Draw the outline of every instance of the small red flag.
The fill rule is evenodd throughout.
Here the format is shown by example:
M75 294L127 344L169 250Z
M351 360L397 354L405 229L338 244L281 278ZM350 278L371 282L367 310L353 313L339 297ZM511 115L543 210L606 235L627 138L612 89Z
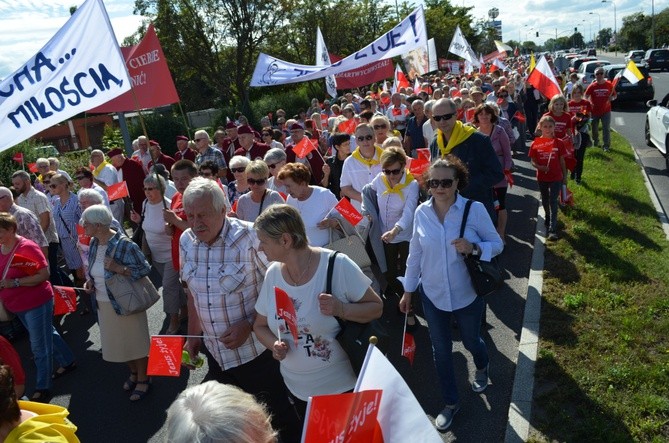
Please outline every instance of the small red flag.
M409 166L409 171L412 175L417 176L423 175L425 171L427 171L430 165L430 161L423 158L413 159L412 157Z
M540 137L536 137L532 143L531 148L537 151L542 152L551 152L555 145L555 139L551 138Z
M129 192L125 181L119 183L113 184L108 186L107 190L109 201L114 201L129 196Z
M564 157L566 167L569 171L573 171L576 165L577 161L575 157L575 151L573 141L571 136L567 135L566 137L561 139L564 143L566 154Z
M78 224L76 226L78 237L79 244L80 243L84 245L90 245L91 237L86 235L83 226L82 226Z
M302 137L304 138L293 147L293 151L297 157L301 158L305 158L310 152L316 149L314 145L308 137Z
M505 169L504 172L505 177L507 181L509 188L512 188L514 184L514 181L512 173L509 169Z
M526 118L520 111L516 111L516 112L513 117L514 118L519 122L521 123L525 123L526 122Z
M165 376L176 377L180 376L182 357L182 350L184 342L184 337L178 336L152 336L150 345L147 372L147 375L154 376Z
M351 119L341 122L338 126L339 133L340 132L350 134L354 134L357 126L357 122L356 119L352 118Z
M296 348L298 344L298 329L296 312L292 301L286 292L278 287L274 287L277 311L277 316L284 320L293 337Z
M30 276L34 275L38 272L39 268L39 264L36 260L24 256L19 254L15 254L12 259L10 267L20 269L24 273Z
M12 160L17 162L22 163L24 160L24 156L22 152L18 152L13 155Z
M54 301L54 315L62 315L76 311L77 306L76 297L76 291L73 287L54 286L53 285Z
M28 163L28 170L32 173L37 173L38 171L36 163Z
M573 207L575 204L572 191L568 189L569 188L565 185L562 186L562 191L560 192L559 199L562 205L564 206L568 206Z
M404 337L402 349L402 356L407 358L412 366L413 364L416 348L415 341L413 335L405 332Z
M328 113L321 113L320 115L322 124L325 125L327 125L329 118L327 114Z
M474 118L476 110L476 108L472 107L473 108L468 108L465 112L465 117L467 122L472 122Z
M355 226L364 218L350 202L347 198L343 197L334 208L352 225Z
M431 153L429 148L420 148L416 150L417 156L418 159L422 159L427 161L430 162L431 160Z

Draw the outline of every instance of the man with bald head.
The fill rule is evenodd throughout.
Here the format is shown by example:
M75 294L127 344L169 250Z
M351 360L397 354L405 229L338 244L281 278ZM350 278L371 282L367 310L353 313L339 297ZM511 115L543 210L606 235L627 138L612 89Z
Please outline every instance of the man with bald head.
M443 157L449 154L453 154L465 163L469 172L469 185L460 192L463 196L483 203L488 211L492 220L496 220L494 205L493 186L504 178L503 170L490 141L490 138L478 132L475 128L465 125L456 118L457 108L453 100L444 98L436 101L432 108L432 117L436 124L436 134L430 145L432 159Z

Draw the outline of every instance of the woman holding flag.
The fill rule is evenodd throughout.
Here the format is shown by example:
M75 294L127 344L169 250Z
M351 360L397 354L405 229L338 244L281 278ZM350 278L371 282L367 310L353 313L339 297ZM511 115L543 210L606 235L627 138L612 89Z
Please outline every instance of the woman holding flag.
M324 294L328 264L331 250L310 246L300 212L286 204L271 206L257 218L255 224L261 249L272 263L268 269L255 307L257 312L253 330L260 342L272 352L275 359L280 362L280 369L286 385L295 400L296 408L304 420L307 401L310 396L351 392L357 379L348 358L336 339L340 326L335 316L345 320L365 323L380 317L383 309L381 300L371 287L371 281L350 258L342 254L336 255L332 276L332 294ZM284 312L295 312L293 320L278 317L279 308ZM276 289L280 289L289 296L281 298Z
M21 237L16 233L17 225L15 218L7 213L0 213L0 269L2 276L0 283L0 299L8 311L15 313L28 332L32 351L37 371L35 389L31 401L48 402L51 397L52 380L76 369L76 364L73 353L53 326L53 293L51 285L48 280L49 276L48 264L39 246L31 240ZM59 366L54 373L53 368L54 358Z

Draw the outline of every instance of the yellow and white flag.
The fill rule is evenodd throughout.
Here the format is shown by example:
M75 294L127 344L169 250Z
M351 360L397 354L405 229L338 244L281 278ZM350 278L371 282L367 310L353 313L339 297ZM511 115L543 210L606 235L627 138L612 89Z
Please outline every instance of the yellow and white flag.
M622 76L626 78L631 84L635 84L644 78L643 74L639 70L634 61L630 60L622 74Z

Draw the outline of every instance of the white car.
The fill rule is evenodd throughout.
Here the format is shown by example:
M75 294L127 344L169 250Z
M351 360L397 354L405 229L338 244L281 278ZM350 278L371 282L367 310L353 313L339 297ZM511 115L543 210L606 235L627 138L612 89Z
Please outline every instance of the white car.
M645 139L648 146L655 146L662 153L665 158L665 164L668 171L669 169L669 156L667 150L669 143L669 94L667 94L659 104L656 100L651 100L647 102L649 109L646 116L645 131Z
M586 87L595 80L594 70L599 67L611 64L609 61L603 60L599 60L584 61L579 67L577 73L580 82Z

